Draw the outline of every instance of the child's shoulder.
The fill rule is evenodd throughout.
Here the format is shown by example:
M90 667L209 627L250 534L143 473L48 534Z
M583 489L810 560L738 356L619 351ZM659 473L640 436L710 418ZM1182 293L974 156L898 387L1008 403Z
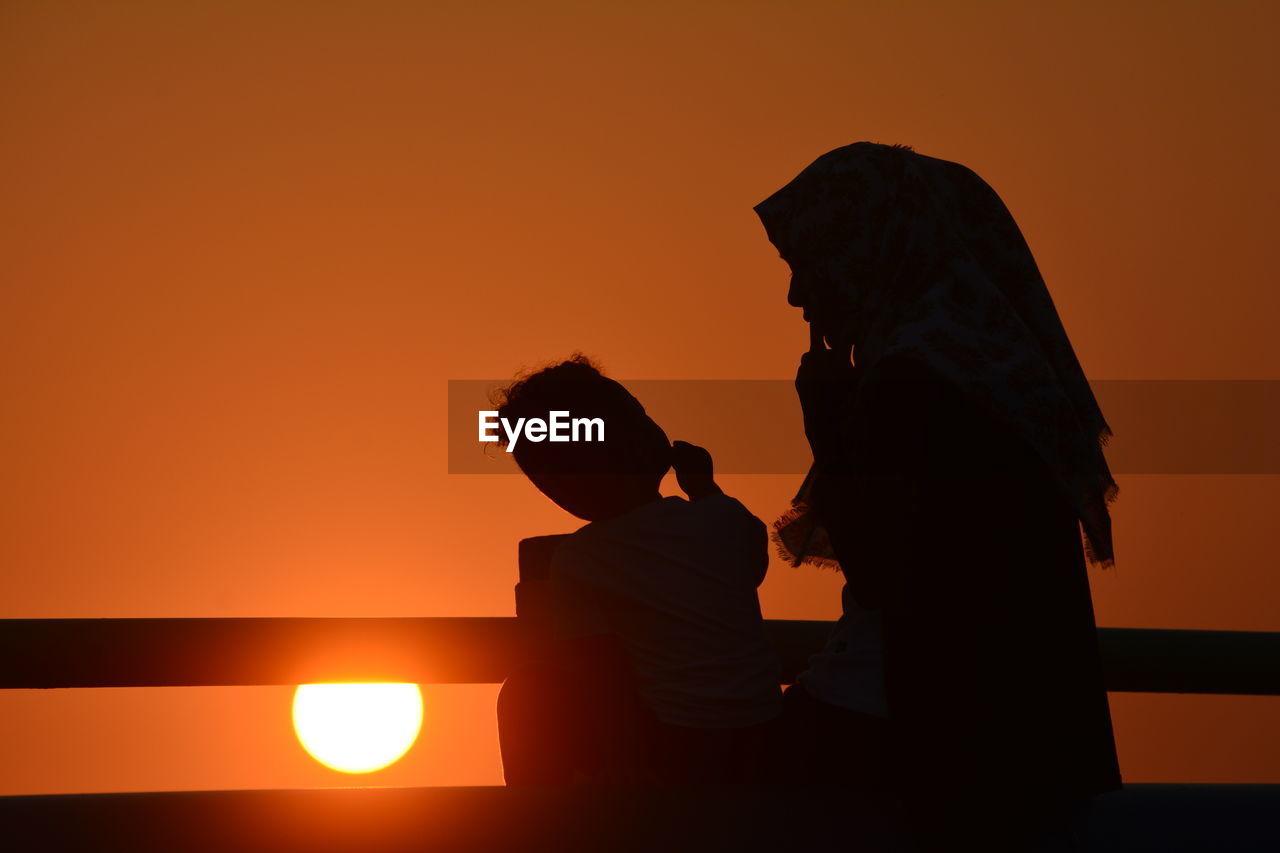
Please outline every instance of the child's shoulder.
M686 531L692 534L714 531L760 527L765 526L739 500L724 494L714 494L692 501L672 496L644 505L616 518L589 523L567 537L561 547L570 549L600 545L612 541L628 541L636 536Z
M734 530L743 530L751 532L764 529L765 524L737 499L725 494L717 494L704 497L689 504L690 513L694 515L700 525L711 525Z
M703 497L696 501L686 503L695 508L713 512L741 515L754 516L739 500L725 493L719 493Z

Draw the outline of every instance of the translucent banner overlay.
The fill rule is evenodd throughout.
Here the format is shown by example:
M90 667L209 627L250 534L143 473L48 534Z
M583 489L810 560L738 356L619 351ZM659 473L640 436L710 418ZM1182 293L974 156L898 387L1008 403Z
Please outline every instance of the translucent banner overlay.
M1105 450L1113 472L1119 474L1186 474L1251 475L1280 473L1280 380L1100 380L1092 388L1116 436ZM703 445L711 451L719 474L804 474L812 461L793 384L790 380L632 380L623 382L671 437ZM492 396L507 380L450 380L448 390L448 471L452 474L518 474L514 459L498 445L478 441L478 412L493 409Z

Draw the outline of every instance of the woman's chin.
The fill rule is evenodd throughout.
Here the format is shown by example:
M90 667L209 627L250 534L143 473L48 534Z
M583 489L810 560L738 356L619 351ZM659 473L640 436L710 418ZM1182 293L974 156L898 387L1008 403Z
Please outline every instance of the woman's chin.
M849 353L853 351L853 342L845 336L841 335L834 336L830 335L824 335L824 341L829 350L838 352Z

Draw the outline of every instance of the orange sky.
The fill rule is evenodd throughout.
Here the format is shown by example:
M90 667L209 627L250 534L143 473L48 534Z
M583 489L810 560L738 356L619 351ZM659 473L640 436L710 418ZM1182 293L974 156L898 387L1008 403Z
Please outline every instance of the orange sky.
M1091 378L1280 378L1272 325L1280 312L1273 247L1280 122L1275 112L1275 3L1047 3L210 3L5 3L0 10L0 342L5 415L0 421L0 616L509 615L516 539L575 524L519 478L446 474L445 380L496 377L582 349L620 378L789 378L807 336L785 299L786 273L750 209L821 152L860 139L900 143L972 166L998 189L1024 229ZM349 782L305 758L288 728L288 688L0 692L0 793L328 785ZM1099 623L1116 626L1280 630L1273 538L1277 477L1125 476L1116 510L1118 570L1093 577ZM1131 781L1280 781L1279 698L1113 696L1124 770ZM427 731L402 763L358 783L477 784L498 781L490 686L427 688ZM767 617L828 618L838 613L836 575L777 565L761 592ZM731 477L725 486L767 520L785 508L795 477Z

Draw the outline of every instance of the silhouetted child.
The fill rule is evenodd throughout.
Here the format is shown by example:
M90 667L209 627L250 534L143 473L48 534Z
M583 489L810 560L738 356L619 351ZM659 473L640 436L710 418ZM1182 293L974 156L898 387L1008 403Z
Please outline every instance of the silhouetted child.
M508 425L557 413L603 421L603 440L551 441L517 434L511 447L519 467L545 495L566 510L590 523L559 540L550 556L551 619L554 625L556 663L508 678L499 701L500 734L507 784L584 781L601 782L717 783L753 780L765 751L767 724L779 713L779 664L764 633L757 593L768 563L766 529L760 520L715 485L709 453L680 441L673 448L663 431L623 386L605 377L584 357L577 356L512 384L497 409ZM679 484L691 498L661 497L658 485L674 463Z

